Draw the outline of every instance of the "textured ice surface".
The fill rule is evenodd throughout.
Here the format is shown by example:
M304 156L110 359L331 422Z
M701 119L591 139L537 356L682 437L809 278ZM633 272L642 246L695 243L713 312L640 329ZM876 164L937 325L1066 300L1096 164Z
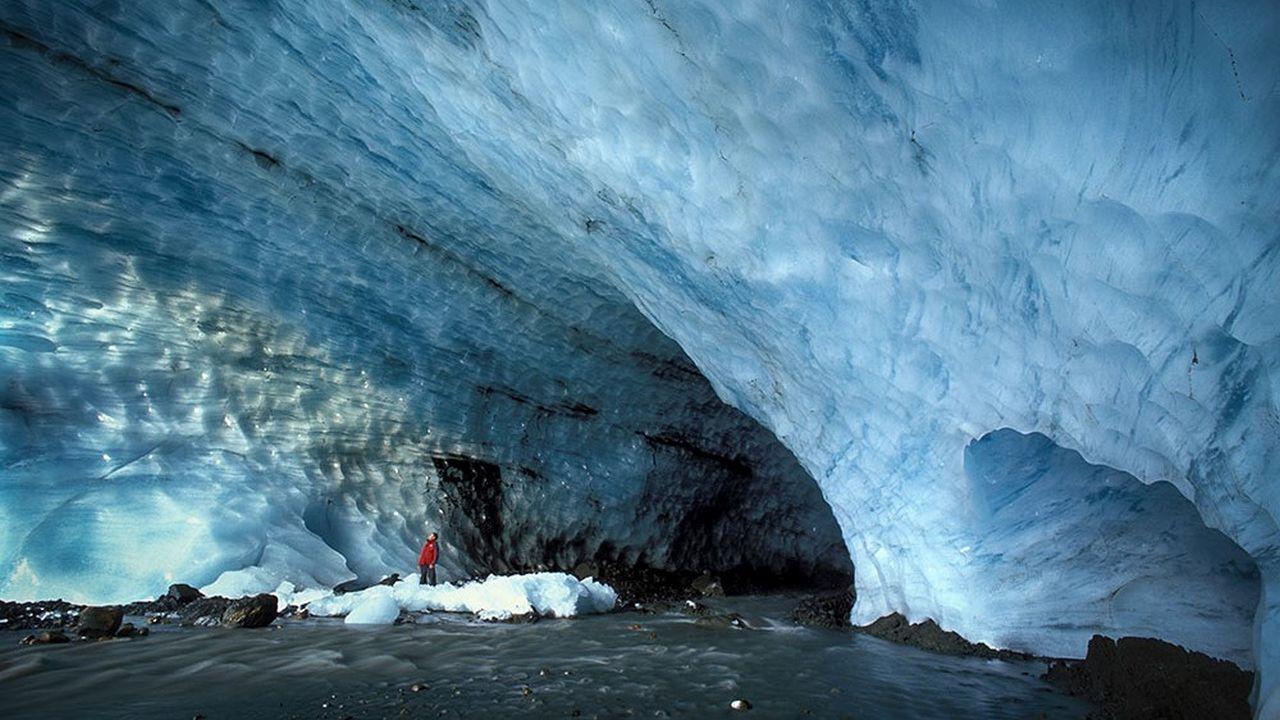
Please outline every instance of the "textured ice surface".
M968 443L1000 427L1036 434L1145 483L1168 482L1257 563L1262 588L1254 640L1265 718L1280 713L1280 425L1274 384L1280 380L1280 95L1280 12L1274 4L1224 0L1201 2L648 2L253 3L137 2L109 6L19 1L3 5L0 222L4 222L0 530L5 591L134 580L110 548L148 541L151 582L238 567L308 568L320 575L384 565L428 521L437 478L421 457L451 450L572 487L571 501L536 504L515 538L563 538L596 500L587 539L639 532L625 547L646 548L660 523L632 523L649 463L667 463L668 419L721 438L697 446L736 447L734 425L691 410L712 400L630 305L681 346L723 399L769 426L811 472L834 510L857 569L859 622L895 609L997 643L1029 595L1079 613L1024 638L1048 648L1076 642L1086 627L1112 627L1100 566L1076 560L1095 539L1069 533L1023 577L975 547L1034 541L1037 503L996 503L964 466ZM1168 592L1144 609L1166 632L1187 604ZM1089 518L1099 494L1053 491L1070 518ZM1146 572L1173 583L1186 565L1152 560ZM715 480L703 503L735 497L734 483ZM1124 520L1102 497L1097 520ZM1240 596L1225 592L1204 607L1227 608ZM589 442L580 402L595 411Z
M1001 647L1030 648L1058 657L1077 654L1095 632L1158 637L1251 667L1252 619L1260 596L1256 563L1226 536L1201 524L1193 505L1166 482L1146 486L1129 474L1086 463L1077 452L1062 449L1040 434L1025 435L1003 429L975 441L965 448L965 468L976 510L988 518L966 553L973 558L970 581L985 589L978 608L1002 614L993 638Z
M530 613L546 617L570 617L607 612L613 609L618 597L610 586L590 579L581 580L563 573L536 573L522 575L494 576L457 585L420 586L416 578L391 586L378 585L358 592L315 599L308 604L309 613L319 616L345 616L348 623L385 624L394 622L400 609L412 612L437 611L474 613L484 619L499 620Z

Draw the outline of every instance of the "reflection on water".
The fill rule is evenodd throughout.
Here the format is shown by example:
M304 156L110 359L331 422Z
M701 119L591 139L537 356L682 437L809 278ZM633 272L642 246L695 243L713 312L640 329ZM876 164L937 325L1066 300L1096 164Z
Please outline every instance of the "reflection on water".
M681 613L648 616L630 613L519 625L476 624L454 616L433 615L417 626L348 627L332 621L300 621L265 630L182 629L160 626L150 638L35 648L17 648L18 632L0 632L0 718L28 718L219 718L544 717L710 717L734 714L728 703L740 697L754 705L750 717L944 718L1083 718L1089 707L1053 692L1036 678L1043 665L940 656L850 633L796 627L784 620L793 598L732 598L724 602L745 615L759 630L703 626Z

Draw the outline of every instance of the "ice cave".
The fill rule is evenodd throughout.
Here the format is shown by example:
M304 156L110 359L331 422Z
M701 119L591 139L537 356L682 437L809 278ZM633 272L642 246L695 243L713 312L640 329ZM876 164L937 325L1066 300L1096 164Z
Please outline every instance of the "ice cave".
M5 0L0 18L0 601L111 608L187 586L205 598L271 595L280 608L309 606L329 654L381 642L355 625L401 623L470 643L481 629L430 622L463 611L485 620L551 616L587 643L609 619L563 619L639 605L609 572L715 583L733 596L820 590L847 593L840 621L867 628L890 615L956 632L967 643L1044 658L1093 658L1094 636L1156 638L1249 672L1247 716L1280 719L1280 34L1280 5L1240 0L792 0ZM850 652L828 666L917 667L923 679L934 661L857 639L778 632L770 642L814 643L796 657ZM43 688L45 670L4 615L0 688ZM582 694L536 687L534 675L507 688L532 716L555 716ZM853 679L823 676L817 715L860 711ZM441 532L440 588L420 587L413 560L428 530ZM888 703L881 717L964 717L963 709ZM147 641L103 645L115 654L180 641L161 624ZM1014 684L993 661L962 670ZM691 698L667 716L707 716ZM755 714L787 717L763 697ZM729 624L764 626L744 609ZM749 695L747 673L724 687Z

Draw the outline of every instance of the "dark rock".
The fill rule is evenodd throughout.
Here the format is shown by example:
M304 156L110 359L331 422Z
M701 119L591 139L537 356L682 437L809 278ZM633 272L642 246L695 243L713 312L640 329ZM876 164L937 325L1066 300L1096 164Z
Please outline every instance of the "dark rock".
M403 580L398 573L394 573L379 581L378 585L389 586L393 586Z
M119 630L124 614L122 609L118 607L86 607L80 614L76 632L82 637L93 639L112 636Z
M803 599L792 612L792 619L799 624L809 626L831 628L851 628L850 616L856 596L851 588L839 592L808 597Z
M35 634L26 636L19 644L26 646L35 645L70 643L70 638L60 631L54 630L46 630Z
M1179 646L1152 638L1123 637L1118 641L1096 634L1089 642L1086 659L1082 661L1053 661L1043 678L1072 695L1083 696L1100 705L1102 718L1142 720L1194 720L1204 718L1227 720L1250 720L1252 712L1248 701L1254 676L1230 662L1187 650Z
M231 600L225 597L215 596L202 598L190 603L182 609L179 615L179 622L183 625L210 626L217 626L221 624L222 615L231 604Z
M908 645L939 654L982 657L991 659L1020 660L1036 659L1034 655L1003 649L994 649L983 643L972 643L953 631L942 630L932 618L912 625L901 613L893 613L877 620L869 625L856 627L855 630L889 641Z
M334 595L341 595L349 593L356 592L367 589L370 585L360 582L357 578L337 584L333 588Z
M705 597L725 596L725 592L720 580L708 573L704 573L690 582L690 587L699 594Z
M221 624L226 627L245 628L254 628L267 626L274 622L278 614L278 600L274 595L263 593L255 596L241 598L230 603L222 615Z
M174 601L178 606L183 606L204 597L200 591L190 585L180 583L170 585L165 596Z

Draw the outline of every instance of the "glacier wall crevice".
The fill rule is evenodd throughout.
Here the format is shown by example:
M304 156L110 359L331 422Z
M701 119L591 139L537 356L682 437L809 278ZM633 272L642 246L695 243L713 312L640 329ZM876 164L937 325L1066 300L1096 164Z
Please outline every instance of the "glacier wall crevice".
M1146 483L1168 482L1256 562L1261 586L1254 637L1261 717L1280 712L1280 488L1280 421L1275 383L1280 379L1280 129L1279 11L1249 2L825 2L477 2L337 4L299 0L280 4L13 2L4 6L4 115L6 268L74 271L75 281L60 314L157 322L147 287L167 288L173 327L189 328L228 294L307 321L266 335L312 362L325 380L363 390L357 369L416 335L485 346L462 358L498 368L492 397L531 397L601 408L607 403L557 392L554 372L530 379L513 357L538 357L541 345L590 348L606 375L595 386L620 406L649 395L611 370L679 354L630 307L679 345L722 399L768 427L814 476L841 527L857 573L856 621L897 610L997 644L1019 579L994 595L973 581L991 568L970 550L990 533L990 512L965 469L965 447L996 427L1031 433ZM251 484L238 434L215 413L190 427L225 441L213 452L228 469L220 485L197 484L205 503L219 508L235 483ZM402 417L401 388L431 374L390 364L369 381L376 418ZM34 373L52 331L5 327L6 360ZM1035 642L1052 648L1107 620L1087 617L1097 577L1082 577L1074 629ZM58 256L48 244L93 236L110 252ZM492 417L460 416L456 423L501 449L511 438L485 434ZM137 471L176 450L161 446L111 477ZM213 294L206 298L175 268L190 264ZM634 492L620 472L598 483L612 493ZM111 457L131 460L151 445L128 441ZM78 460L99 475L116 467L86 452ZM79 355L113 352L89 332ZM630 461L641 463L649 444L632 432ZM1066 587L1085 569L1049 565ZM56 368L45 371L36 387L63 387ZM147 259L120 247L152 237ZM8 316L42 310L21 297ZM244 545L240 559L280 544ZM50 250L49 261L32 260L28 245ZM131 381L132 355L114 372ZM273 506L236 510L269 517Z

